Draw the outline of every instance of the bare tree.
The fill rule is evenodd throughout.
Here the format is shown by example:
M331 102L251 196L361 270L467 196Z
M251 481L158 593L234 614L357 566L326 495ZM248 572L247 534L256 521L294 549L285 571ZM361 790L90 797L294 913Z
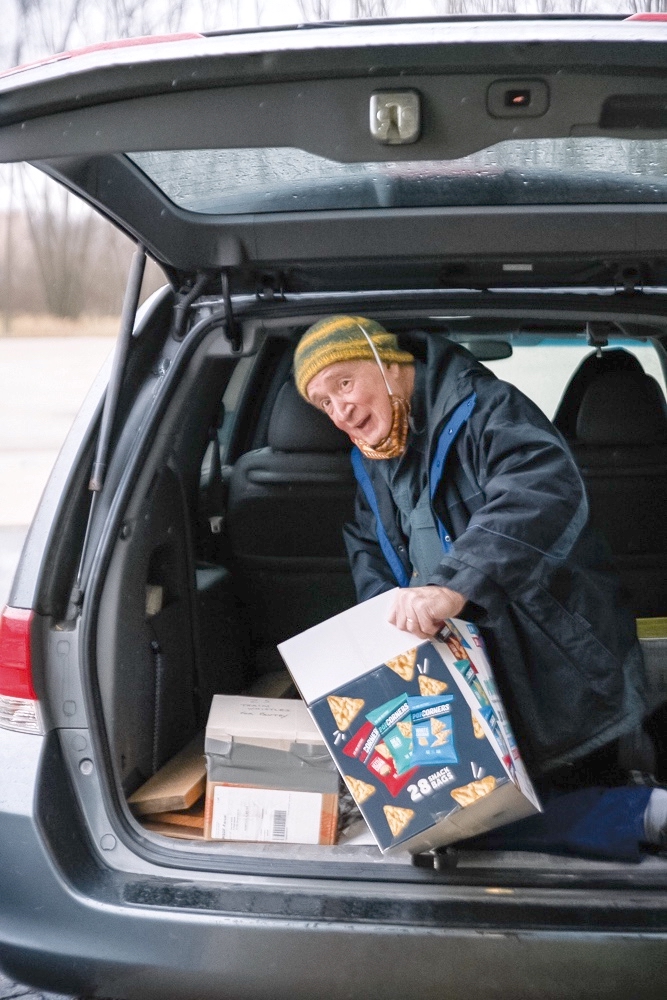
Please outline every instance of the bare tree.
M239 17L242 0L199 0L198 4L199 14L199 25L203 30L212 29L216 29L222 27L222 20L223 16L222 11L226 8L229 10L234 26L239 26Z
M658 13L667 12L667 2L664 0L629 0L627 7L632 13Z
M9 332L12 312L17 303L17 286L14 279L19 260L16 245L19 230L27 234L37 270L31 275L33 303L42 300L49 311L60 317L77 317L90 302L87 280L91 263L90 252L95 218L91 210L84 208L65 191L47 179L17 166L5 172L9 184L5 201L8 206L5 218L2 288L3 302L3 331ZM65 50L73 44L97 41L101 29L103 38L178 31L191 0L170 0L167 11L160 0L88 0L10 0L13 4L14 40L9 54L13 64ZM99 241L100 256L105 252L105 241ZM107 239L106 250L112 244Z
M331 4L330 0L299 0L299 7L302 18L306 21L325 21L330 19L331 13Z
M478 14L516 13L516 0L434 0L434 6L437 13L446 14Z
M361 19L387 16L388 12L387 8L388 6L387 0L352 0L351 9L351 17L354 19Z
M5 241L3 259L3 273L4 277L2 293L3 303L3 322L2 327L4 335L9 335L13 310L14 237L14 165L10 164L7 169L7 207L5 217Z
M587 9L588 5L587 0L535 0L536 13L582 13Z
M83 304L83 284L81 277L85 270L90 243L93 212L89 209L75 209L73 201L66 191L39 178L34 179L22 168L19 174L21 179L24 209L33 248L37 262L48 309L56 316L75 318L80 314Z
M14 0L15 35L11 53L12 65L16 65L28 58L38 58L42 56L66 50L69 45L87 0Z
M160 32L173 33L180 29L188 4L187 0L171 0L166 4L155 5L148 0L105 0L105 37L124 38L155 34Z

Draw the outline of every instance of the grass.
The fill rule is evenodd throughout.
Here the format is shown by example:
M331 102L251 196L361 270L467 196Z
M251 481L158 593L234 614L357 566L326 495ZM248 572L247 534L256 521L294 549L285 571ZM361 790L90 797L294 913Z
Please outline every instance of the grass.
M11 318L9 331L5 330L0 322L0 337L22 338L35 337L116 337L118 333L120 318L116 316L97 316L93 315L83 316L76 319L67 319L47 314L17 314Z

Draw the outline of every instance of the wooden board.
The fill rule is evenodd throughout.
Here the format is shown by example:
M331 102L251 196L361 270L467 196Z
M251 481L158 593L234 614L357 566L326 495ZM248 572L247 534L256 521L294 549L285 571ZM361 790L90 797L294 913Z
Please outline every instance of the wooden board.
M204 793L206 782L206 767L204 753L204 732L202 731L185 747L129 797L128 803L137 816L189 809Z
M204 829L204 797L201 797L193 806L186 810L182 811L173 811L146 815L142 823L158 823L175 825L185 827Z
M203 840L204 836L203 829L179 826L174 824L143 821L142 825L146 830L177 839L196 840Z

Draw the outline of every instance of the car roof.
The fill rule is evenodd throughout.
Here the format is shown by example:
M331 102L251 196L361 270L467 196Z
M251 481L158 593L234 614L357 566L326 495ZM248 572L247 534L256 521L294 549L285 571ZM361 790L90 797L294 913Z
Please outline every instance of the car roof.
M503 174L504 188L493 171L457 166L504 143L564 142L579 148L601 139L632 147L653 142L659 160L667 141L666 24L624 19L435 19L319 26L132 41L129 45L95 47L11 72L0 78L0 159L32 161L125 229L170 270L181 274L224 268L253 284L261 272L289 271L295 281L310 287L405 286L407 268L417 284L455 280L467 266L466 284L533 282L568 284L587 267L596 283L621 267L636 267L650 284L667 284L661 259L666 253L664 176L667 171L593 170L559 179L555 173ZM371 137L368 105L374 94L407 91L417 93L424 123L416 143L386 146ZM283 150L299 152L288 184L233 196L218 182L216 198L202 208L211 157L217 154L221 171L243 176L258 149L284 172ZM517 117L496 112L489 102L493 87L542 86L549 97L544 112ZM199 201L179 199L180 177L190 177L200 151ZM333 201L320 172L308 173L308 162L324 162L337 190ZM521 272L502 266L534 261L544 266Z

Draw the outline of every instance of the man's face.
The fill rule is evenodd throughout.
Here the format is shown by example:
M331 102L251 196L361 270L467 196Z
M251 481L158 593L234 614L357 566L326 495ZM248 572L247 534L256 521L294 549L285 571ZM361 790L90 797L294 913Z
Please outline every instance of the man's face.
M317 374L307 385L307 394L310 401L329 416L337 427L353 439L360 439L373 448L389 434L392 422L392 410L388 390L378 365L374 360L355 360L334 363ZM389 365L388 376L392 368L399 366Z

